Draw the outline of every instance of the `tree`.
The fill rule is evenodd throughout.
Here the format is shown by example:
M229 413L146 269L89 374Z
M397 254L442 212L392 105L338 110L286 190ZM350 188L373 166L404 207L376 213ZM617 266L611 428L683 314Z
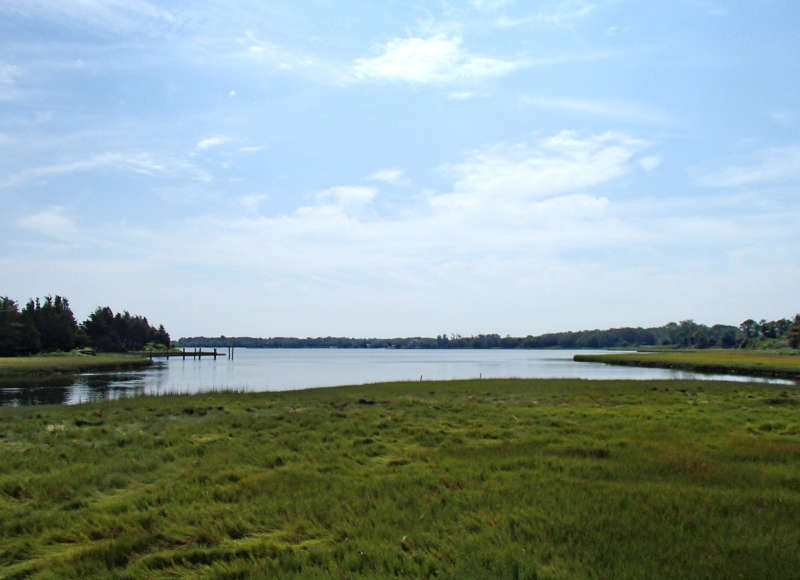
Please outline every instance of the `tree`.
M758 323L751 319L747 319L740 324L740 328L744 334L746 339L751 339L757 337L759 332L759 328Z
M106 352L113 352L122 350L121 344L113 328L114 318L113 312L110 307L99 307L91 314L87 320L83 322L83 327L89 338L89 344L99 351Z
M789 345L793 348L800 348L800 314L796 314L793 322L787 333Z
M83 324L83 328L88 336L90 344L99 351L110 352L122 352L132 350L143 350L147 344L154 342L169 347L170 343L170 336L161 324L157 329L150 325L146 317L138 315L132 315L127 311L115 315L109 306L97 308Z
M58 295L54 297L46 296L43 303L38 298L29 300L21 314L22 322L33 327L39 333L41 350L48 352L57 350L66 351L72 350L76 345L78 326L70 307L67 299ZM34 334L27 329L26 333L29 338L33 338Z

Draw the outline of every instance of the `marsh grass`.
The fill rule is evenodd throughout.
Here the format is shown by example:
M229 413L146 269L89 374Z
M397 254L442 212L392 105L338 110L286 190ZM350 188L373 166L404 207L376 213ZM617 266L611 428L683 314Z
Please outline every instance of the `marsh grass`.
M0 380L9 379L39 378L43 376L64 375L76 374L96 370L101 371L136 368L150 365L151 361L145 357L125 354L105 354L91 355L71 353L58 353L23 357L0 357Z
M783 353L721 349L715 350L698 350L664 351L644 353L626 354L575 355L574 360L578 362L599 362L616 365L667 368L682 369L702 372L744 374L756 376L769 376L793 378L800 378L800 353Z
M42 577L382 578L389 577L501 578L792 577L800 570L800 398L794 389L758 384L681 381L484 380L472 381L393 383L277 393L223 393L132 398L73 407L0 408L0 577Z

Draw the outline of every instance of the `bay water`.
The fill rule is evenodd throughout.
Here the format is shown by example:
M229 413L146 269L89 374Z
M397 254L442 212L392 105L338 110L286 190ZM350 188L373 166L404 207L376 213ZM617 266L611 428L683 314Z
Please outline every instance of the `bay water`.
M215 360L211 357L197 359L174 357L167 360L161 359L148 369L108 373L87 373L45 385L12 385L0 388L0 405L51 404L70 404L142 394L194 393L218 390L235 390L248 392L275 391L391 381L490 378L571 378L594 379L690 379L781 382L788 384L793 382L731 375L717 375L662 369L614 366L596 363L579 363L572 360L574 353L605 353L605 350L491 350L469 349L422 350L368 349L248 349L237 348L231 361L223 355Z

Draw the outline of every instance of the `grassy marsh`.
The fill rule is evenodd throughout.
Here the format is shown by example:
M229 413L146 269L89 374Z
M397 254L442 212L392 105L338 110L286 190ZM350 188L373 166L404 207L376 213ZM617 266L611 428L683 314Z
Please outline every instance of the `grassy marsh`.
M68 353L59 353L20 357L0 357L0 380L7 378L35 377L58 374L74 374L97 370L111 370L135 368L150 365L151 361L146 357L124 354L105 354L91 355Z
M800 354L796 353L789 354L725 349L726 350L694 350L647 352L631 354L602 354L596 355L578 354L573 357L576 362L598 362L616 365L680 369L703 372L742 374L794 378L800 378Z
M139 397L91 405L0 408L0 576L13 578L86 577L346 578L423 577L493 578L792 577L800 567L800 396L794 389L764 384L683 381L480 380L443 382L393 383L277 393Z

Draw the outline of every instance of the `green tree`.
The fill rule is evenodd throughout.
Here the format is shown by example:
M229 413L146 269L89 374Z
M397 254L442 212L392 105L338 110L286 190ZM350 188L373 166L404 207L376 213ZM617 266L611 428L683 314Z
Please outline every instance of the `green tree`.
M76 338L78 330L78 325L70 308L69 302L66 298L56 295L54 299L52 296L46 296L43 302L38 298L29 300L21 314L22 322L33 327L38 332L41 343L41 350L48 352L57 350L66 351L72 350L76 345ZM33 335L30 331L26 331L31 339Z
M800 314L796 314L793 322L787 333L789 345L793 348L800 348Z
M759 333L759 328L758 323L751 319L747 319L740 324L740 329L744 334L746 339L751 339L757 337Z

